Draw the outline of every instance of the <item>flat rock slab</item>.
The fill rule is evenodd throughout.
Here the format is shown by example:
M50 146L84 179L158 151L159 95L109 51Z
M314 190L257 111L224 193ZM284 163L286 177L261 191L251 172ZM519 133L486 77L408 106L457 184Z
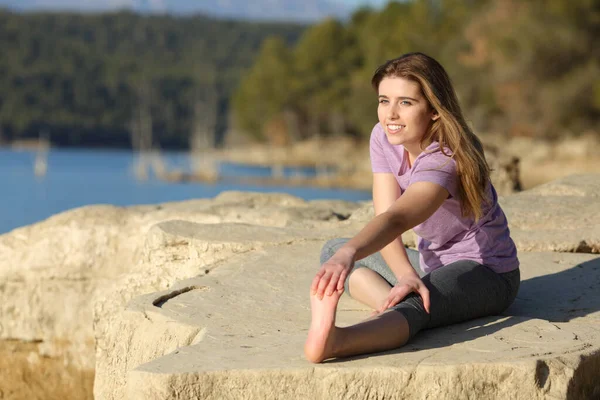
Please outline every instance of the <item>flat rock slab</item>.
M191 263L211 262L210 255L222 258L237 251L247 251L268 236L270 242L290 240L295 230L306 229L302 234L325 231L350 222L345 220L360 204L336 200L308 201L286 194L239 192L222 192L216 199L203 199L157 205L136 206L124 208L105 205L86 206L61 213L36 224L16 229L0 237L0 339L14 339L43 342L43 355L67 355L70 363L87 368L94 368L93 298L114 292L115 282L128 281L130 286L115 298L125 301L139 294L136 289L161 290L170 283L169 278L180 279L198 275L199 265L174 271L155 271L173 260L187 260ZM234 230L219 229L216 233L221 242L204 246L185 246L168 232L168 221L185 220L188 224L199 223L226 226L231 223L239 224ZM246 241L240 224L264 225L272 228L263 230L263 238L257 238L251 243ZM144 259L153 257L155 270L150 269ZM179 223L176 228L185 233L185 223ZM290 228L291 235L282 231L283 227ZM148 281L135 280L143 274ZM167 223L165 230L154 227ZM192 236L189 241L202 242ZM159 288L152 286L157 284L164 285ZM162 251L155 251L158 245Z
M501 199L501 204L508 218L512 237L520 251L545 251L568 252L600 253L600 175L596 174L570 176L542 185L530 190Z
M154 324L149 325L146 315L121 312L128 301L144 293L152 293L172 288L180 281L193 277L211 276L232 258L239 259L267 254L279 261L279 249L285 254L285 249L310 242L320 247L327 239L352 235L358 227L350 223L323 224L320 229L296 228L290 227L286 228L227 223L219 224L199 224L191 222L174 220L157 224L151 228L146 237L143 261L128 273L123 275L94 295L94 334L96 338L96 364L97 372L95 383L97 391L104 391L108 387L119 386L129 365L135 366L165 354L165 350L192 342L200 330L169 323L170 330L163 331ZM129 341L134 344L125 351L121 350L123 338L122 331L135 337ZM317 249L315 252L304 254L307 263L319 264L319 253Z
M422 332L409 344L398 350L312 365L303 359L302 350L310 319L308 288L317 268L321 243L311 241L234 256L208 275L183 281L167 291L136 297L119 316L121 323L115 323L111 336L118 338L119 360L110 362L114 374L123 376L120 387L107 385L109 371L96 371L104 375L102 387L96 386L95 395L97 399L177 399L190 398L215 399L377 399L548 398L565 399L592 398L600 396L600 384L597 380L600 362L600 258L591 254L521 253L522 285L517 300L504 315ZM338 325L352 324L366 318L370 311L344 294L338 309ZM138 365L130 359L139 357L140 348L152 355ZM146 337L143 332L155 332ZM158 342L156 332L162 332Z

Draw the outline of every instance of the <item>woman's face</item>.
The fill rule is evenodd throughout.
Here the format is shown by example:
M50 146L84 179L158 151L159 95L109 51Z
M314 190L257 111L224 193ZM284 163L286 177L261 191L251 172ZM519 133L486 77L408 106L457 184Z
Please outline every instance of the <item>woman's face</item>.
M428 130L430 125L438 116L431 107L423 95L419 84L410 80L395 77L393 78L384 78L379 85L379 93L378 118L385 131L388 141L394 145L403 145L410 153L419 152L421 140Z

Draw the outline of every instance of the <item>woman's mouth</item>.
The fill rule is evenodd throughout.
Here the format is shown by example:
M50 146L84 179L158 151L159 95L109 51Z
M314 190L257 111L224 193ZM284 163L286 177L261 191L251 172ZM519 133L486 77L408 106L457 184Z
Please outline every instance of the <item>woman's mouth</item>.
M394 124L389 124L388 123L387 128L389 134L396 134L402 130L405 126L406 125Z

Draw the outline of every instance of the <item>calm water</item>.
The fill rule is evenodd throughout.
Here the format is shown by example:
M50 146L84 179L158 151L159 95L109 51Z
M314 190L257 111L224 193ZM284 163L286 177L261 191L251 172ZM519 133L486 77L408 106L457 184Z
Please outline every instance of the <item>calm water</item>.
M0 182L2 193L0 197L0 235L15 228L42 220L52 215L72 208L93 204L110 204L120 206L156 203L213 197L226 190L238 190L268 192L285 192L308 200L317 199L340 199L354 201L371 199L371 193L366 191L325 189L305 187L265 187L240 184L230 181L210 185L198 183L168 183L152 179L140 182L135 179L133 172L135 158L132 153L124 151L72 150L50 150L48 157L48 170L45 178L37 178L33 171L35 152L0 149ZM271 169L230 164L224 164L219 168L223 176L268 176ZM189 160L185 154L177 153L165 154L165 161L169 167L189 170ZM307 170L299 171L306 175L314 172ZM286 174L299 172L286 170Z

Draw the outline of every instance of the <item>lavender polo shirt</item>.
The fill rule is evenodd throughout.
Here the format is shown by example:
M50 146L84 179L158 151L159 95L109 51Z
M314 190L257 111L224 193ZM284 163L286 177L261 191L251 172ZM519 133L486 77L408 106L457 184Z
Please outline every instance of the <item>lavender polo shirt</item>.
M491 182L488 186L487 193L492 202L485 207L483 217L476 223L473 217L462 218L458 192L459 179L457 174L455 160L444 155L439 149L439 144L434 142L418 156L410 168L408 155L403 146L390 144L381 125L377 124L373 129L370 140L370 154L373 173L393 173L399 185L401 195L412 183L424 181L435 183L445 188L450 195L436 212L424 222L412 229L419 236L418 245L421 268L427 273L458 260L472 260L487 266L498 273L509 272L519 267L516 248L511 238L506 217L497 201L497 194ZM446 154L451 154L451 150L445 149Z

